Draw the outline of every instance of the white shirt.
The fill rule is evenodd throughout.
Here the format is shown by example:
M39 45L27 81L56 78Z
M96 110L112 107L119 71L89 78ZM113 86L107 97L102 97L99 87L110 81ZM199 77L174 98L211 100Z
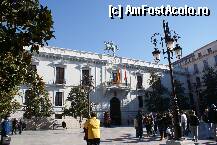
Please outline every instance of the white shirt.
M185 123L186 125L187 121L187 118L185 114L183 113L181 116L181 123Z

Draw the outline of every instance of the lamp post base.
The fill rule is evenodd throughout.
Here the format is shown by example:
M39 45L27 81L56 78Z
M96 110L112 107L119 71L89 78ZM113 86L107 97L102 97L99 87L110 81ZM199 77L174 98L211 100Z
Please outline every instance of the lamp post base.
M195 145L195 143L193 141L189 140L167 140L166 143L166 145Z

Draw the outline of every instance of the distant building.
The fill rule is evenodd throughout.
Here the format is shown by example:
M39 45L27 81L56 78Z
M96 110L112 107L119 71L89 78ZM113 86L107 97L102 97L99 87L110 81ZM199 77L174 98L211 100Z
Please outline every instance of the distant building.
M202 81L203 70L205 70L209 67L211 67L216 68L217 64L217 40L214 41L196 50L192 53L182 58L174 63L175 67L178 68L185 69L189 74L187 82L188 84L188 88L190 91L191 92L189 96L194 100L196 106L194 106L198 109L202 109L204 104L203 95L202 97L201 93L204 88L203 79Z
M114 124L127 124L128 117L134 117L138 109L142 108L146 111L145 93L150 87L149 83L150 75L150 69L158 72L161 77L163 85L169 89L171 88L170 79L168 72L168 67L165 65L127 58L121 57L114 57L110 55L79 51L65 49L52 47L43 47L39 49L39 54L35 54L32 61L32 65L43 79L46 84L46 89L48 90L55 114L52 118L61 119L64 106L70 105L66 100L71 88L72 87L80 84L84 76L93 76L94 84L94 89L90 94L90 99L93 104L93 110L97 112L98 115L102 120L104 111L110 111L111 118ZM180 80L185 88L186 94L190 94L187 87L187 72L180 70L175 73L175 79ZM15 98L25 107L25 96L27 93L28 88L23 86L20 91L20 95ZM19 110L16 114L22 116L23 111Z

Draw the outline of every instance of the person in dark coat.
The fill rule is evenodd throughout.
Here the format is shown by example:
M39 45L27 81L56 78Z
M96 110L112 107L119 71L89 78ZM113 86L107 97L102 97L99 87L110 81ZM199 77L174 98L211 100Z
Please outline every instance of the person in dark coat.
M157 117L158 123L158 127L160 134L160 140L163 140L166 134L166 128L167 130L166 126L167 128L166 124L167 126L166 116L163 112L162 114L159 113Z
M12 136L14 133L17 134L18 122L18 121L15 117L12 122Z
M212 131L213 137L217 142L216 134L216 130L217 118L217 109L215 105L213 104L212 103L211 107L208 112L208 119L211 124Z
M195 113L195 111L192 111L190 116L189 119L189 124L191 129L191 133L192 135L193 141L197 142L198 140L198 132L199 120Z
M19 134L22 134L23 126L22 118L21 120L20 118L18 125Z
M139 139L142 139L143 133L143 117L142 110L139 110L136 116L137 124L137 130Z
M5 137L9 136L9 135L11 131L10 123L9 118L9 116L6 116L4 119L4 120L1 125L2 130L1 131L1 142L3 141L3 137ZM3 144L2 142L2 145L6 145L6 144ZM7 144L7 145L8 145L11 143Z

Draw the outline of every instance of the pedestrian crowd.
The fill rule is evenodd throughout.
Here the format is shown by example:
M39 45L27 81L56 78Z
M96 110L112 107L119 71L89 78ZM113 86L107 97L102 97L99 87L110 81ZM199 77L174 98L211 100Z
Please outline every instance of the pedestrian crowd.
M10 135L14 135L15 133L15 136L18 132L21 136L23 130L26 128L26 124L21 120L23 119L17 120L19 119L14 118L10 120L9 117L11 116L7 115L6 115L4 119L1 123L1 144L4 145L9 145L11 140L11 139Z
M166 139L164 138L170 139L174 138L174 126L173 115L170 111L166 112L156 113L146 113L146 114L141 110L139 110L134 120L134 125L136 132L136 137L140 139L144 136L143 133L143 128L145 128L147 133L146 137L155 137L157 133L158 134L160 135L160 140ZM204 125L205 129L201 130L201 132L206 132L204 137L206 137L206 139L213 139L217 141L216 133L217 115L217 109L215 105L214 104L208 109L207 107L204 112L202 116L201 115L202 120L200 120L195 111L191 110L187 112L181 111L180 114L179 119L181 131L181 135L183 139L186 137L191 137L194 142L198 142L198 134L200 122L202 121Z

